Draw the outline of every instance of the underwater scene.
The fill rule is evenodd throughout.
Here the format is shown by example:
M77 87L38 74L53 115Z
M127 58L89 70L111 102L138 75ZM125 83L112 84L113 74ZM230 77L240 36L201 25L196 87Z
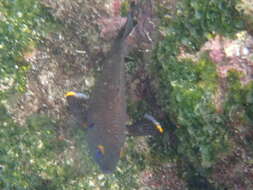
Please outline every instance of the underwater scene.
M253 1L248 0L59 0L0 0L0 190L7 190L241 190L253 190Z

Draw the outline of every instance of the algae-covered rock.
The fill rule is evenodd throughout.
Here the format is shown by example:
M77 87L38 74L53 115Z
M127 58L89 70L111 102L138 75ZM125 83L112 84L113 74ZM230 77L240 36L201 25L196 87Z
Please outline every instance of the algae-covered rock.
M250 116L251 111L252 75L251 47L252 41L252 36L244 30L243 15L236 10L237 1L231 1L228 5L226 1L201 2L197 1L181 1L177 6L177 14L170 17L162 17L161 31L164 38L162 42L158 43L156 51L154 55L153 76L159 83L159 89L157 99L166 115L166 123L170 134L167 142L171 146L164 146L162 159L167 156L167 161L177 161L179 169L181 167L182 177L188 182L189 189L235 189L240 188L249 189L253 186L250 181L251 169L251 163L245 168L247 162L252 159L251 143L250 139L252 134L252 120ZM224 178L220 177L225 169L231 172L223 173ZM222 19L217 19L219 14ZM214 9L218 14L214 14ZM154 155L158 152L154 150ZM235 163L237 167L233 168ZM231 181L227 183L223 181Z
M157 116L165 130L164 136L152 138L129 139L123 152L121 160L115 174L109 176L100 174L88 154L85 142L85 131L76 125L65 108L64 93L70 90L77 90L89 92L93 85L97 72L102 69L101 61L110 47L110 41L124 23L124 18L120 17L120 9L125 15L129 2L116 0L62 0L58 1L48 0L24 0L20 1L0 1L0 32L3 38L0 44L0 75L0 105L1 155L0 164L1 172L0 188L5 189L143 189L252 189L253 140L252 123L253 104L252 63L252 4L250 0L211 0L153 1L157 5L155 9L160 21L159 28L150 20L143 22L152 15L149 8L142 10L141 23L136 31L139 37L129 39L130 43L143 42L143 36L150 40L147 47L155 47L152 57L143 51L134 52L127 58L129 106L129 114L136 120L140 119L145 112L152 112ZM154 30L161 35L154 40L149 34ZM146 45L141 48L146 51Z

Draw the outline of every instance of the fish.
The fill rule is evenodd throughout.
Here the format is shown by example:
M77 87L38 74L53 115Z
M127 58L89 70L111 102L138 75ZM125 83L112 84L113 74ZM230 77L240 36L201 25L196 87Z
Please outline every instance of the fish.
M87 95L72 91L69 92L65 95L71 112L82 126L86 121L87 129L87 139L89 152L100 168L103 173L111 174L115 171L124 144L128 135L138 136L142 135L159 134L163 133L163 129L159 123L152 115L145 115L146 124L139 128L134 125L127 125L128 121L126 97L125 70L125 63L124 59L128 53L128 47L126 43L127 38L135 26L134 16L135 6L132 2L131 8L128 14L126 23L119 32L112 45L111 49L108 54L107 57L104 61L104 66L101 73L96 81L92 92L89 99ZM83 106L87 103L87 107Z

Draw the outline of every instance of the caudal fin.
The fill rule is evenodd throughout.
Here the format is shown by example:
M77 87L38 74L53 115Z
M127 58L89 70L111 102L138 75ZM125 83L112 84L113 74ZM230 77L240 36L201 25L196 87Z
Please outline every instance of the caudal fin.
M137 9L137 7L134 1L132 1L130 7L130 9L127 16L127 20L125 24L120 31L118 35L118 38L126 39L133 29L136 24L136 22L134 20L134 16L135 12Z

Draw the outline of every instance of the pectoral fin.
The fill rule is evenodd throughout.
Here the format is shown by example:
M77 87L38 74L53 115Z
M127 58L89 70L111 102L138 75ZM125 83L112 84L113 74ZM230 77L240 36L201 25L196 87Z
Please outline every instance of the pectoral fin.
M159 135L163 133L164 131L164 130L161 126L159 122L152 116L148 114L145 114L144 117L146 119L141 120L132 125L127 125L128 134L132 136L142 136L155 135Z
M71 91L67 93L66 92L65 96L67 100L68 104L68 108L70 113L73 114L73 115L78 123L78 125L79 123L82 127L85 122L86 122L86 118L87 114L86 115L87 109L87 105L88 97L86 94L78 93Z

